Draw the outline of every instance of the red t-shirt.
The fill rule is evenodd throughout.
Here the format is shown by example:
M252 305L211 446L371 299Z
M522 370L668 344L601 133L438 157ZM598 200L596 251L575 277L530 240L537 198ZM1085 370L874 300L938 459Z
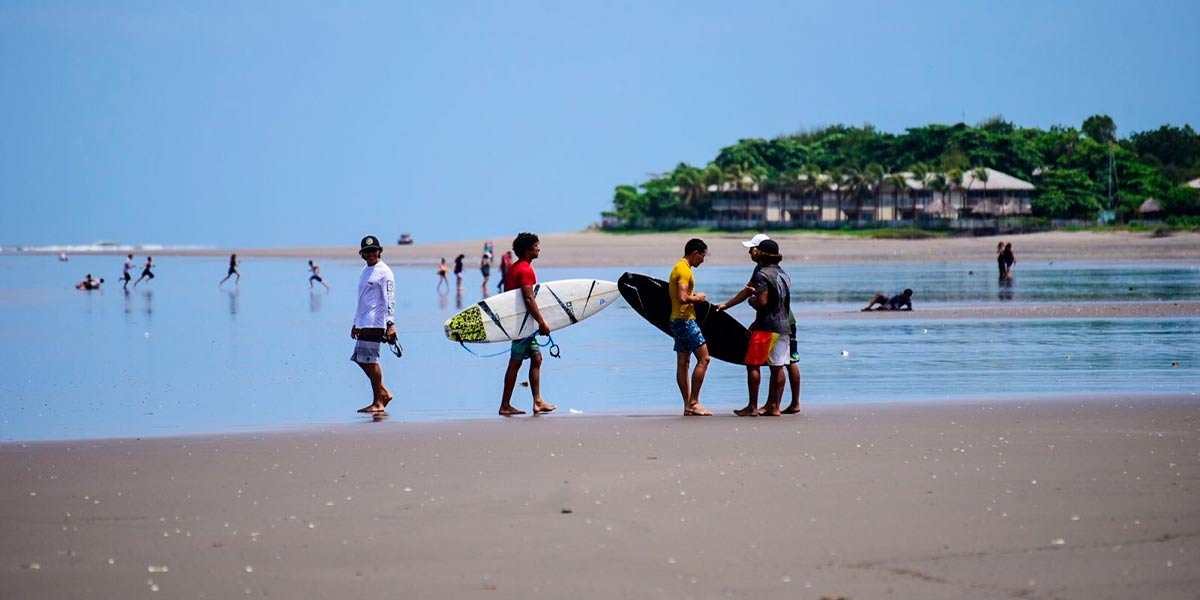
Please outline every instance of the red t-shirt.
M534 286L537 282L536 275L530 262L523 260L517 260L507 271L505 277L505 290L508 291L519 289L525 286Z

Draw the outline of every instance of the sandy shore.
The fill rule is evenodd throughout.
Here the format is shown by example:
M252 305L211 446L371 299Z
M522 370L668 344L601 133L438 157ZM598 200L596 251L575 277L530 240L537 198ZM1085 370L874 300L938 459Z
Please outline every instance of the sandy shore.
M1048 232L994 237L961 237L920 240L874 240L835 235L809 234L777 235L786 263L829 264L875 262L913 263L918 262L993 262L997 240L1013 243L1020 266L1021 261L1093 260L1182 261L1200 261L1200 233L1178 233L1168 237L1156 238L1147 233ZM657 234L617 235L594 232L541 234L543 252L538 262L539 266L580 266L669 265L678 259L690 234ZM385 260L392 264L436 264L441 256L451 260L461 252L474 262L481 253L484 239L385 247ZM357 259L357 246L285 248L266 249L232 248L197 251L155 251L158 256L179 255L226 256L234 251L244 259L256 257L283 257L333 259ZM739 242L748 236L727 234L701 234L710 247L709 264L742 264L746 262L745 252ZM505 233L491 237L498 249L507 249L513 234Z
M274 434L0 445L0 520L0 585L11 598L243 597L304 598L686 598L1195 598L1200 585L1200 396L981 402L957 405L852 405L814 410L804 417L686 419L674 416L550 417L414 424L397 421Z

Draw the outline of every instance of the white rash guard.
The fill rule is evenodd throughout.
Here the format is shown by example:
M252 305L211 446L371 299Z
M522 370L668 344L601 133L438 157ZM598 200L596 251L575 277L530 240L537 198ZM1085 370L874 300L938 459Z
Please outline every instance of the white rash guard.
M387 324L394 322L394 277L390 268L381 260L373 266L365 266L360 275L357 310L354 323L356 328L386 328Z

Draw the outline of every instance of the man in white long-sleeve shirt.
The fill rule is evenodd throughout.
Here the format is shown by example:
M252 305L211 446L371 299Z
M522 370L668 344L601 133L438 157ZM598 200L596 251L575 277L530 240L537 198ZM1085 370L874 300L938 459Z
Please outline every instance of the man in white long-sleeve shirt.
M360 366L370 381L373 393L373 403L357 411L365 413L382 413L393 397L383 383L382 371L380 363L380 343L385 340L394 340L396 336L394 324L394 277L392 271L381 259L382 249L376 236L366 236L360 242L360 255L366 263L360 276L356 316L351 331L351 337L357 341L351 359Z

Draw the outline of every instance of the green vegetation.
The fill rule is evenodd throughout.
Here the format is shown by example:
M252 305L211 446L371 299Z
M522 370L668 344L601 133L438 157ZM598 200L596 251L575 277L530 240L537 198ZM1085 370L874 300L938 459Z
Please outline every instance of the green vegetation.
M1020 128L997 117L975 125L929 125L894 134L877 131L873 126L854 127L838 125L771 139L746 139L722 150L714 160L701 168L681 162L674 170L639 184L616 187L612 211L604 213L624 225L649 230L678 230L712 218L710 190L720 189L724 195L759 196L754 190L786 192L793 197L816 197L837 181L840 206L843 195L848 205L873 197L887 186L905 187L894 174L907 171L936 191L959 190L965 173L978 173L986 186L984 166L1031 182L1038 188L1031 201L1034 217L1094 219L1104 210L1112 210L1120 222L1135 220L1140 203L1151 196L1158 201L1170 226L1191 228L1200 216L1200 190L1186 186L1186 182L1200 176L1200 136L1189 124L1182 127L1166 126L1117 139L1115 122L1106 115L1090 116L1080 127Z

